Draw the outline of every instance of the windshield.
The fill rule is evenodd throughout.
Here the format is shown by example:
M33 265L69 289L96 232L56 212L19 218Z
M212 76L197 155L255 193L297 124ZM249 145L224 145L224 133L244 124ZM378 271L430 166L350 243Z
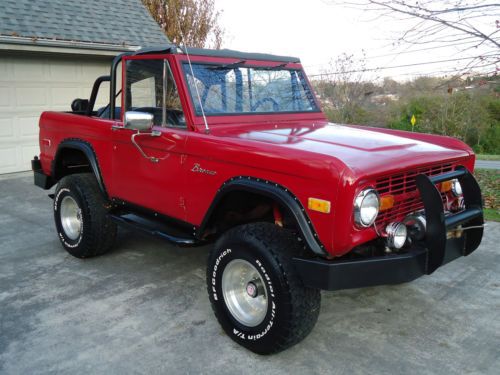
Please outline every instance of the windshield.
M280 67L251 67L243 66L244 61L228 65L192 64L193 75L188 64L184 63L184 71L191 96L197 115L201 115L200 100L202 104L206 115L260 114L279 112L283 113L306 112L314 112L319 111L310 88L301 70L287 69ZM201 99L198 100L196 85Z

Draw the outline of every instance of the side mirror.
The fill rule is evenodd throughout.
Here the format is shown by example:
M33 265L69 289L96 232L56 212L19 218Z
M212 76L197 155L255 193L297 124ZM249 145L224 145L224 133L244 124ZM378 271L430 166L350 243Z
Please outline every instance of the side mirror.
M125 114L124 123L124 127L128 129L132 129L140 131L147 131L152 129L153 123L154 115L146 112L131 111L127 111Z

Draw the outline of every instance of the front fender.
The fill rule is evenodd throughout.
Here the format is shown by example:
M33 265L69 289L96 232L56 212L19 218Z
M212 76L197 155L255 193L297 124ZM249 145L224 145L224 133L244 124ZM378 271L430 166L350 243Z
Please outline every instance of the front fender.
M201 235L206 227L218 205L221 201L228 193L236 191L245 191L259 194L271 198L287 209L296 222L303 237L309 248L316 254L322 256L328 255L323 244L320 241L312 223L300 201L290 190L274 182L245 176L241 176L229 180L222 185L205 216L198 232Z

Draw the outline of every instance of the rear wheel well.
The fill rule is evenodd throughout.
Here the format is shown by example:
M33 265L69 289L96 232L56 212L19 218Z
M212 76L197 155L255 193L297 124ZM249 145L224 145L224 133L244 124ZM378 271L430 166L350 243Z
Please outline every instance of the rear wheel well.
M56 180L59 180L65 176L72 174L81 173L93 173L92 166L91 168L90 162L86 154L81 150L73 148L63 148L58 151L57 156L55 162L53 174Z
M288 208L283 205L278 199L261 194L257 192L251 192L243 190L236 190L225 194L220 200L210 216L201 234L202 238L217 237L229 229L236 226L256 222L267 222L276 224L292 230L298 230L297 224L289 212Z

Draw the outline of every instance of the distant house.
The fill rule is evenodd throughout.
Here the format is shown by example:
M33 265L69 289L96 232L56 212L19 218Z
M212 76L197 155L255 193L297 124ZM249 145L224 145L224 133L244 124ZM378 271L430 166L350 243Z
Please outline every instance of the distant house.
M76 97L85 98L89 96L95 77L108 73L113 56L123 51L133 50L149 45L156 45L168 42L166 37L139 0L0 0L0 174L26 170L30 169L30 161L38 152L38 117L43 110L69 111L71 102ZM104 95L99 100L103 102L109 100Z

